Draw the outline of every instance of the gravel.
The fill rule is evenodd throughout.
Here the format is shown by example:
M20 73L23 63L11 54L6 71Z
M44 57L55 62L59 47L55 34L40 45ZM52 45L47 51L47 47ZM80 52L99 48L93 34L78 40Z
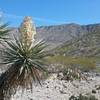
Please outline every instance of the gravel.
M96 98L98 98L100 100L100 90L96 88L100 86L100 77L95 75L90 76L88 77L88 81L84 80L78 81L80 80L75 80L71 82L69 81L64 80L60 80L57 78L57 74L52 74L49 78L42 83L42 86L38 85L36 85L34 84L33 90L32 94L30 90L24 91L23 93L20 89L11 100L69 100L69 98L71 95L75 95L76 96L80 94L80 93L85 94L91 94L96 96ZM95 92L95 93L93 92L94 90Z

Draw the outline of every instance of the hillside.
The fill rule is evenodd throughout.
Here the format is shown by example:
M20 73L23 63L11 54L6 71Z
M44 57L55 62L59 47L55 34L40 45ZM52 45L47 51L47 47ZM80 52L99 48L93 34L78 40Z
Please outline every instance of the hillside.
M80 36L84 34L91 33L95 32L100 29L100 24L95 24L85 25L81 25L73 23L69 24L55 25L49 26L45 26L37 27L37 33L35 37L36 41L41 40L45 39L43 40L45 40L48 45L49 43L49 48L51 49L60 45L61 44L66 43L64 42L68 41L74 37ZM12 28L12 32L10 32L18 35L18 29L16 28Z
M100 55L100 32L98 31L99 32L94 32L86 34L82 35L84 36L74 38L69 41L66 42L59 46L54 50L55 52L55 54L68 55L66 56L70 55L83 56L96 56Z

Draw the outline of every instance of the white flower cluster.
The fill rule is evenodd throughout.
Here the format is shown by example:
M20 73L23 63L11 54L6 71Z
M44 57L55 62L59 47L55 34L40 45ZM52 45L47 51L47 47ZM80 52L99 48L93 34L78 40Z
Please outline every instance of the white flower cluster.
M19 29L19 30L21 34L21 40L24 41L22 42L27 44L30 43L31 41L31 44L34 40L34 35L36 34L36 30L35 25L33 25L31 17L28 16L26 17L25 18Z

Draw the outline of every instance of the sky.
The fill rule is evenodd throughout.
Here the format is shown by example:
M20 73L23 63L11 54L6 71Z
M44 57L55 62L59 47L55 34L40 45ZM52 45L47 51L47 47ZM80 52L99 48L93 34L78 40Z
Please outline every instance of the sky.
M16 26L16 27L20 26L20 24L25 16L31 16L33 20L33 21L36 25L37 26L43 26L50 25L63 24L72 23L83 24L87 24L100 23L100 0L0 0L0 17L4 18L2 19L10 23L11 26Z

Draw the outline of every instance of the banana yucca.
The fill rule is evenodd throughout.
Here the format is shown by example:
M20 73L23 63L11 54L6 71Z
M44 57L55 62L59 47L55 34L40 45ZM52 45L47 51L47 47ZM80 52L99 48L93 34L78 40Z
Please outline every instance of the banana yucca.
M40 84L40 72L43 72L47 70L44 68L45 64L45 57L49 56L48 55L45 50L44 50L46 46L45 46L44 42L40 42L33 46L32 43L32 34L34 33L31 28L32 28L30 21L29 23L25 20L23 21L26 21L24 25L23 24L21 28L20 29L22 41L21 39L16 39L15 37L15 41L6 41L6 42L8 46L4 47L1 51L2 51L2 57L1 55L2 64L9 66L7 70L3 73L1 74L0 79L0 100L10 100L11 96L15 94L19 86L20 87L23 89L23 90L29 88L32 90L33 80L39 82ZM27 23L28 25L28 26L26 25ZM23 29L25 28L25 30ZM25 24L25 27L24 26Z

